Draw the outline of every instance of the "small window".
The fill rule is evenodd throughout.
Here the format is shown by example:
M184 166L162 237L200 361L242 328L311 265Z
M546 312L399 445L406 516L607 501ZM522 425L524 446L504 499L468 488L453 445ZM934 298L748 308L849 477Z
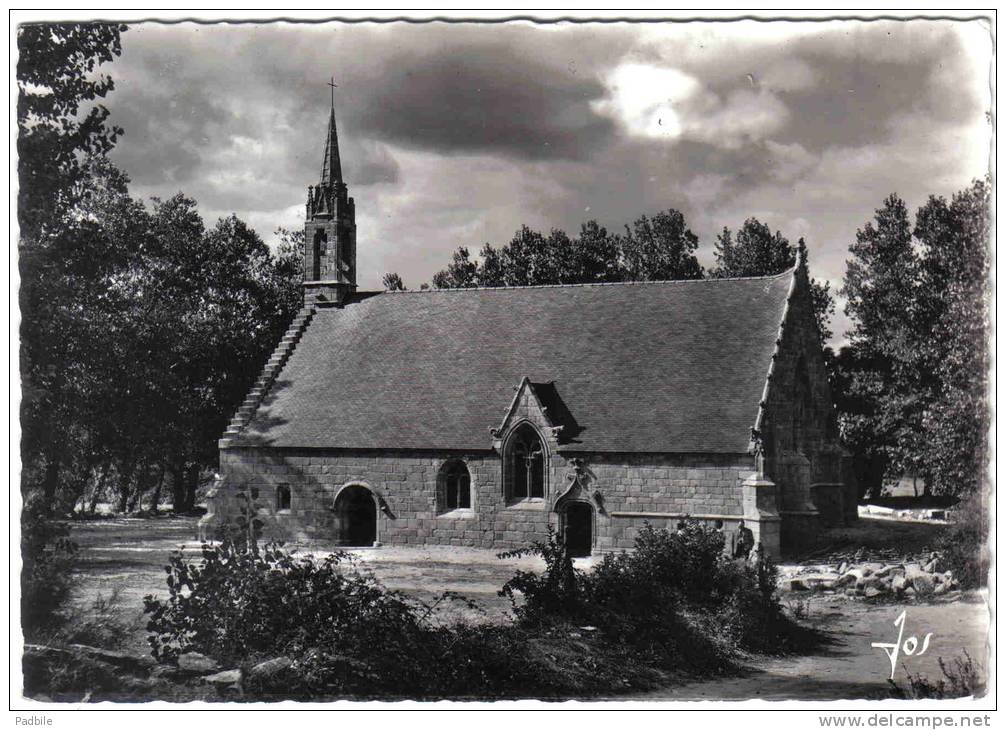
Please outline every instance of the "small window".
M524 424L515 432L508 444L507 453L507 464L509 472L509 500L543 499L545 491L545 452L543 443L535 430L531 426Z
M461 460L453 460L446 463L441 471L438 486L438 512L446 512L461 509L471 509L471 483L470 474L466 465Z
M278 486L276 492L276 505L277 511L289 511L291 507L291 491L288 485L283 484Z

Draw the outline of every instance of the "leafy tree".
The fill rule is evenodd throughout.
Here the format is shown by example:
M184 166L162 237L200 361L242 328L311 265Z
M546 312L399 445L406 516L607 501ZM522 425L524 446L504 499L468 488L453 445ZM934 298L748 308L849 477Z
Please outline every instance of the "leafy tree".
M391 272L393 273L386 273L382 280L383 285L387 291L405 291L406 288L399 274Z
M461 246L453 255L451 263L447 269L436 273L433 277L432 281L434 288L442 289L457 288L468 288L476 286L476 274L478 266L475 262L471 261L468 249Z
M933 196L917 213L914 235L921 244L917 352L922 368L932 375L931 397L922 415L926 470L935 492L958 495L978 492L987 467L989 415L988 390L989 351L988 346L988 259L990 187L985 181L975 181L969 188L954 195L950 202Z
M671 209L649 218L644 215L635 221L631 228L626 225L626 233L622 241L623 279L637 281L684 279L697 279L702 277L703 272L694 254L698 247L698 238L685 224L684 216L678 211Z
M833 337L833 332L830 327L830 323L835 311L835 303L832 295L830 282L826 281L821 282L812 278L810 283L812 305L822 344L826 343Z
M890 195L872 222L858 232L842 289L848 298L847 311L855 324L850 337L857 365L848 375L850 394L864 403L863 413L843 418L845 430L852 429L872 452L883 451L888 475L921 474L927 493L963 494L975 491L981 482L987 453L988 402L987 297L989 196L987 183L978 181L949 201L933 197L917 213L914 229L902 200Z
M710 274L716 278L762 276L780 273L794 266L796 262L796 252L787 239L777 230L774 235L769 227L755 218L749 218L737 232L736 239L729 228L724 228L718 236L714 246L714 254L718 265Z
M121 54L120 35L127 26L104 23L37 23L20 25L17 32L18 54L17 73L18 171L19 177L18 218L22 239L34 241L48 228L62 220L62 215L83 192L81 184L86 177L82 158L104 155L111 149L122 129L107 125L108 110L100 104L88 108L84 105L107 94L115 87L110 76L95 73L95 68Z
M479 286L488 287L504 286L506 281L506 274L504 268L503 257L500 251L494 248L487 242L480 252L481 261L476 274L476 280Z
M892 194L876 212L874 219L857 232L856 241L851 247L842 293L847 297L846 312L853 322L849 337L858 361L869 364L868 368L849 373L850 389L853 396L870 401L869 416L860 416L855 422L866 445L868 460L878 450L885 454L888 473L911 473L922 467L917 458L921 447L916 438L920 433L922 408L920 404L917 372L913 363L913 319L916 305L918 261L912 238L909 216L904 201ZM843 418L843 429L848 425Z
M61 476L74 467L70 445L88 440L81 426L88 401L82 395L90 384L85 369L76 365L80 358L101 357L89 344L91 335L98 334L88 307L103 296L102 281L119 260L111 249L115 243L102 238L99 226L78 207L87 196L101 193L88 187L88 159L108 152L121 130L106 125L108 110L87 104L112 90L112 79L94 72L97 66L119 55L122 26L97 23L77 24L25 24L18 29L18 201L21 340L20 365L23 388L21 408L23 489L27 495L37 489L42 501L38 509L43 515L52 512Z
M580 234L573 245L575 278L576 283L614 282L623 279L623 274L620 267L621 241L619 237L611 234L594 219L582 224Z

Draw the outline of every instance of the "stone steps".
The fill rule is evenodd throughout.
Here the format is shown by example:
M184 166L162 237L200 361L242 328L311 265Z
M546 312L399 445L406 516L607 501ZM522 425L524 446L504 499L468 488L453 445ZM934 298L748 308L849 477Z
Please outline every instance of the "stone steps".
M267 362L261 374L230 421L224 433L224 440L238 436L251 421L283 368L295 349L300 339L314 315L315 311L314 307L305 307L298 312Z

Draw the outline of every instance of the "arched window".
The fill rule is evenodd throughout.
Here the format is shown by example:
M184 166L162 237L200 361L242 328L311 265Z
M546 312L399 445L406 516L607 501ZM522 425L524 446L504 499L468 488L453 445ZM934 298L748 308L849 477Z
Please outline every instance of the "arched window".
M545 451L543 443L535 430L525 423L515 431L508 443L507 454L507 465L509 472L509 491L508 496L510 500L524 500L544 497L545 489Z
M471 496L471 479L468 469L463 461L455 459L447 462L441 470L438 480L437 508L440 513L461 509L470 509L472 505Z
M291 491L289 485L283 484L277 486L276 493L276 507L277 511L289 511L291 507Z
M316 229L313 241L313 269L311 273L313 280L321 280L323 271L322 262L323 257L327 254L327 237L324 229Z

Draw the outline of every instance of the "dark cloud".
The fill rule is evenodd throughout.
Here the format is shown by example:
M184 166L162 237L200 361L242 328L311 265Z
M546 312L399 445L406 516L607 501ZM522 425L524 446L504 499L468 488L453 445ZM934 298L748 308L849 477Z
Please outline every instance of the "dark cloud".
M485 44L452 44L429 53L399 53L382 66L382 71L365 103L351 110L349 118L355 126L389 142L452 154L491 151L528 159L562 158L586 158L614 137L614 123L591 112L590 102L602 97L605 89L598 79L572 73L568 68L550 65L512 45L491 41Z

